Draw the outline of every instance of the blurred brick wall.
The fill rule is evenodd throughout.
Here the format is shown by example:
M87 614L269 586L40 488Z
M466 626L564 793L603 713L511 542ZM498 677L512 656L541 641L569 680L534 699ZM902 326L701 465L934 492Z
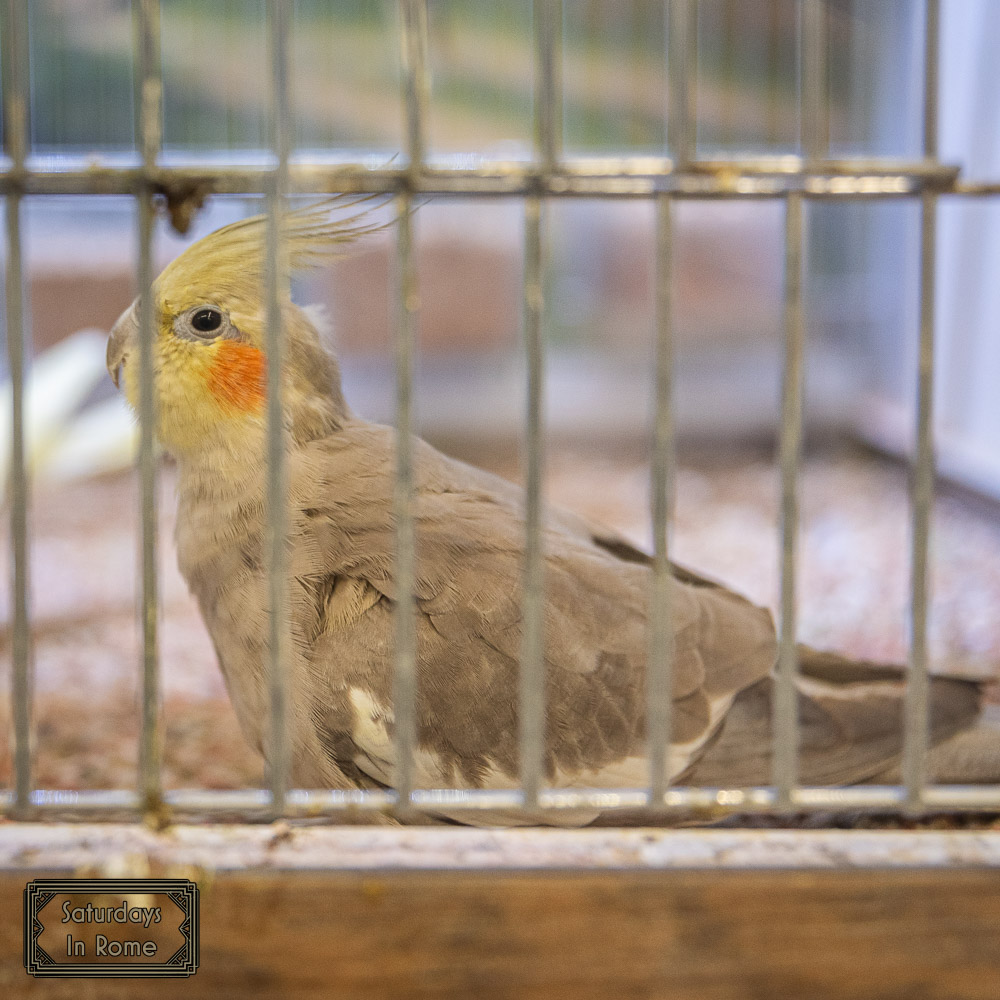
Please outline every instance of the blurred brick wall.
M78 330L89 327L108 330L135 295L134 269L130 266L119 268L111 268L100 273L69 273L64 269L32 269L29 279L30 308L34 351L39 352Z
M675 254L675 337L680 349L691 346L715 348L772 340L781 332L780 212L753 207L708 205L679 214ZM556 312L563 340L610 352L645 353L652 337L655 270L652 211L634 204L619 211L565 213L553 227L549 308ZM432 356L497 354L517 349L521 320L521 239L516 227L492 227L472 211L444 225L424 222L417 253L420 294L420 352ZM78 259L61 252L46 256L44 245L33 255L29 275L35 350L41 350L82 327L108 328L135 296L134 262L110 240L94 244L92 257ZM333 322L337 349L346 355L389 356L395 305L392 295L395 246L390 235L372 239L304 283L300 300L325 305ZM588 303L577 309L580 294Z
M421 306L420 321L420 350L429 353L487 353L510 348L518 342L520 318L520 259L509 248L438 241L430 241L420 249L418 272ZM394 319L391 266L393 248L390 242L381 242L340 261L308 286L314 301L326 306L334 321L336 346L341 353L385 355L390 349L390 333Z

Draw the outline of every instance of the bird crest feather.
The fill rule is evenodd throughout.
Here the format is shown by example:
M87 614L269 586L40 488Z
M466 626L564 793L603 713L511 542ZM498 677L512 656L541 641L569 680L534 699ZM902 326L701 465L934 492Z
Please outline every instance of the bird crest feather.
M264 285L267 265L267 215L257 215L220 228L196 242L164 269L157 282L158 291L164 301L199 294L209 302L221 291L249 298L260 297ZM392 223L373 219L373 209L385 203L381 195L340 195L279 214L279 259L281 271L296 272L319 266L331 257L339 254L362 237L386 229Z

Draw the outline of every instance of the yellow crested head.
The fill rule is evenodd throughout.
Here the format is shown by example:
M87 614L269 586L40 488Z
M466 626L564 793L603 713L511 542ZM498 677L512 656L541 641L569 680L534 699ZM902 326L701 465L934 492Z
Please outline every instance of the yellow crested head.
M267 216L257 216L220 228L191 246L164 269L151 288L154 331L154 367L157 435L165 447L179 457L220 445L232 451L258 445L265 418L267 371L266 345L267 299L265 295ZM283 379L287 425L297 439L332 430L346 412L340 392L339 373L305 314L291 303L284 280L279 298L285 347ZM365 234L384 228L370 221L367 209L357 208L365 199L333 199L282 215L279 242L279 268L282 275L314 266ZM137 344L140 298L117 321L109 337L107 359L109 372L132 406L138 408ZM347 216L332 213L347 207Z

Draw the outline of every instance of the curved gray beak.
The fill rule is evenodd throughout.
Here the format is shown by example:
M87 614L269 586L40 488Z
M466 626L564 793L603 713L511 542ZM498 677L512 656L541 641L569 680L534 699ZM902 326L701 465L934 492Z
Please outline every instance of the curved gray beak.
M127 310L123 312L113 326L108 340L106 356L106 363L109 374L116 387L120 389L120 379L122 369L127 360L137 334L138 326L138 306L139 302L138 297Z

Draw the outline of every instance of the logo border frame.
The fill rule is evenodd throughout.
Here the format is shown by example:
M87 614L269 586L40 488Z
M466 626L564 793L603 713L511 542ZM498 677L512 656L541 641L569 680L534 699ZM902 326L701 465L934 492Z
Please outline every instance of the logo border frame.
M27 974L40 978L54 977L71 978L188 978L197 972L200 959L200 895L197 883L187 879L134 878L130 879L33 879L24 888L24 939L23 960ZM180 895L172 900L181 910L183 917L179 927L186 942L167 961L147 964L125 963L58 963L39 945L38 938L45 929L38 918L38 913L56 895L62 893L79 894L88 892L108 894L141 892Z

